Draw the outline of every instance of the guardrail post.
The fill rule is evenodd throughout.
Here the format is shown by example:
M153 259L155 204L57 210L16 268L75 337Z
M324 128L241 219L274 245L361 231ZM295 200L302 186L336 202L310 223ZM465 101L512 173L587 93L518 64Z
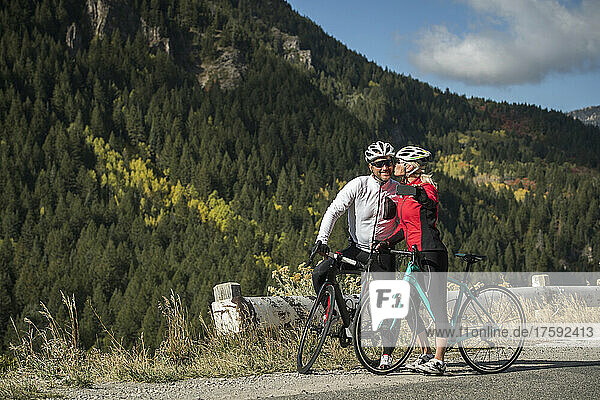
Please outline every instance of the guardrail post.
M236 297L242 297L241 286L239 283L233 282L228 282L226 283L222 283L214 286L213 291L215 301L230 300Z
M532 287L543 287L548 286L549 282L549 275L547 274L541 274L537 275L532 275L531 277L532 283Z
M304 323L307 315L314 304L315 296L281 296L259 297L243 297L240 285L234 282L228 282L216 285L213 289L215 300L211 305L212 314L216 330L222 333L237 333L249 327L270 328L279 328L288 329ZM354 308L358 302L358 295L344 295L347 304L353 303Z

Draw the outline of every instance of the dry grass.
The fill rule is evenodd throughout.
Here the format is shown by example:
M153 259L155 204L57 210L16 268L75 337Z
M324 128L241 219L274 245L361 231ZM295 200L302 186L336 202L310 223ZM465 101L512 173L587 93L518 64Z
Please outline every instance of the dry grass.
M307 265L303 263L292 271L289 266L278 266L272 270L272 278L274 285L267 288L268 294L274 296L314 296L315 292L313 287L312 276L313 267ZM338 282L343 293L349 294L356 293L360 293L361 286L360 275L346 274L337 276Z
M64 325L59 324L45 305L41 304L41 314L45 320L45 327L40 328L27 319L29 329L25 332L19 332L19 343L12 345L14 359L3 358L0 373L0 398L22 399L53 397L52 387L59 385L87 387L95 382L116 381L166 382L195 377L230 377L278 372L296 371L296 355L300 330L277 330L250 328L239 334L229 335L220 334L211 325L202 322L203 332L194 335L191 331L189 318L179 296L172 292L169 297L165 297L159 307L168 325L166 336L153 356L145 346L142 334L133 349L125 349L111 331L102 325L112 342L111 348L104 352L94 349L86 351L80 348L77 315L74 298L63 295L63 304L67 308L69 319ZM358 364L351 348L342 349L337 341L328 340L315 369L355 368Z
M554 298L551 302L545 301L524 301L523 306L527 323L553 323L557 324L566 323L600 323L600 311L598 307L590 307L581 299L575 296L569 295L564 295Z
M157 351L153 355L145 346L142 334L133 349L125 349L105 326L105 332L112 340L112 347L104 353L95 348L87 351L80 349L77 316L74 298L63 295L63 304L67 309L68 321L64 324L58 323L43 303L40 314L45 318L45 328L40 328L27 319L29 327L26 332L19 332L19 343L12 346L15 358L0 357L0 398L15 399L44 398L53 397L52 387L59 385L88 386L95 382L118 381L165 382L194 377L230 377L278 372L296 372L296 355L300 330L275 330L251 328L234 335L219 334L211 324L202 323L202 332L193 334L187 312L179 296L172 292L170 296L164 298L159 307L168 326L165 338ZM577 298L564 298L554 303L524 303L527 322L576 322L599 323L600 317L597 308L590 308ZM337 340L328 339L314 367L315 370L351 369L359 366L352 347L341 348Z
M12 371L1 375L0 386L0 398L5 399L23 400L49 398L56 398L56 394L52 393L44 382L38 380L34 377L21 374Z

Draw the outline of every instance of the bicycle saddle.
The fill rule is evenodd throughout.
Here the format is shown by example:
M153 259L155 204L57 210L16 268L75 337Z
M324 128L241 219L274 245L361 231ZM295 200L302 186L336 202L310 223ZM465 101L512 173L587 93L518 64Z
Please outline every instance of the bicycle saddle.
M466 262L470 264L473 264L477 262L481 261L487 258L486 256L466 253L455 253L455 256L461 258Z

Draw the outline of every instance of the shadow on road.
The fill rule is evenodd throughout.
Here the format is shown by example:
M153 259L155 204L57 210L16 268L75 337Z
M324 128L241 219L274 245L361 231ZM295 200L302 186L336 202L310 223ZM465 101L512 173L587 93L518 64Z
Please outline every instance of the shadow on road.
M575 361L571 360L567 361L555 360L518 360L507 370L500 373L507 373L525 371L556 369L565 368L588 367L600 366L600 360L596 361ZM473 370L464 362L449 362L448 367L447 375L452 376L464 376L478 374L477 372Z
M547 369L562 368L579 367L600 366L600 360L596 361L575 361L545 360L517 360L514 365L509 368L509 372L510 371L538 370Z

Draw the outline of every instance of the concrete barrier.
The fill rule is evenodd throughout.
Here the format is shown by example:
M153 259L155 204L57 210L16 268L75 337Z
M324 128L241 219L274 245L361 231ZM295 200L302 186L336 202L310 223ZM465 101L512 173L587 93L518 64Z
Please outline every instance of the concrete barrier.
M211 306L216 329L221 332L239 332L249 325L264 327L271 327L290 328L297 322L305 319L312 306L314 301L314 297L291 296L281 297L282 296L265 297L247 297L237 296L229 299L224 299L213 302Z
M288 329L298 324L303 324L314 302L316 296L282 296L260 297L243 297L240 285L234 282L229 282L214 286L215 301L211 306L214 321L217 330L222 333L234 333L239 332L249 326L265 328L271 327ZM523 301L528 300L535 304L552 303L563 298L576 297L590 307L600 307L600 286L548 286L549 280L546 274L532 276L532 287L515 287L509 289ZM346 295L346 303L355 307L358 302L358 295ZM448 301L456 299L458 291L448 291Z

